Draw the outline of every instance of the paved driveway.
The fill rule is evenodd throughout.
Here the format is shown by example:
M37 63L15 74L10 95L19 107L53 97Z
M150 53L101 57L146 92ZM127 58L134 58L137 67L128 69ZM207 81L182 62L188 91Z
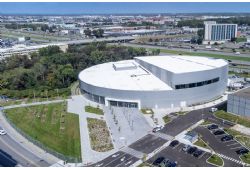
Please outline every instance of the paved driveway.
M134 143L129 146L131 148L138 151L148 154L152 152L156 149L158 148L167 142L168 141L164 139L150 134L147 135Z
M236 152L234 152L240 148L242 148L241 144L234 140L226 142L221 142L220 138L226 134L217 136L213 134L212 133L212 132L207 129L208 128L198 126L200 127L198 127L193 130L200 134L202 139L207 142L208 142L210 147L217 153L227 156L227 157L231 158L232 161L224 159L225 160L225 166L230 166L228 167L237 166L241 166L241 165L233 161L233 159L239 161L240 161L239 154L238 156Z
M185 144L179 144L179 145L174 148L173 148L169 146L168 147L164 149L153 157L147 161L150 165L151 164L159 157L164 157L171 160L171 161L175 161L177 162L177 166L184 167L211 167L212 165L207 163L206 161L211 155L210 153L206 153L206 152L198 158L197 158L192 155L185 153L182 149L184 145Z

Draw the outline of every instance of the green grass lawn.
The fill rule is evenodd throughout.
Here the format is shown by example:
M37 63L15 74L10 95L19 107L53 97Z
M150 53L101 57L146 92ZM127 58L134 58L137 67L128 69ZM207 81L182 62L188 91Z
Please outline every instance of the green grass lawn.
M237 140L244 145L250 148L250 136L243 134L242 133L232 129L225 129L226 132L231 135L235 137L236 139Z
M211 148L207 145L209 144L206 144L199 136L198 140L193 144L204 148L210 149Z
M93 150L101 152L109 151L109 150L113 149L113 143L112 143L108 128L107 127L106 122L103 120L95 119L91 118L87 118L88 123L89 133L91 141L91 146Z
M154 167L152 165L146 162L144 162L139 165L136 167Z
M228 113L222 110L220 110L214 113L215 115L216 116L223 119L233 122L237 124L239 124L250 128L250 120L247 119L233 114Z
M175 113L179 114L177 115L185 115L189 112L180 111Z
M85 106L85 111L90 113L94 113L100 115L104 115L104 114L103 110L97 107L98 108L90 106Z
M49 148L55 151L64 155L77 158L81 157L80 135L79 126L79 117L76 115L71 113L67 113L66 108L66 103L55 103L57 104L42 105L11 109L5 110L6 116L14 125L20 129L29 136L43 144Z
M250 164L250 153L240 156L241 160L246 163L249 164Z
M165 49L160 49L161 52L166 53L175 54L179 54L191 56L209 57L218 58L229 60L235 60L246 61L250 61L250 58L246 57L234 56L233 55L229 56L230 55L215 54L200 52L188 52L180 51Z
M205 126L211 124L211 122L207 120L203 120L205 121L203 122L199 125Z
M223 166L223 162L222 158L221 158L217 155L215 154L211 156L208 160L208 162L218 166Z
M170 122L171 120L171 118L167 115L163 117L164 123L166 124Z
M143 108L142 110L141 108L141 112L144 114L154 114L153 110L148 108Z

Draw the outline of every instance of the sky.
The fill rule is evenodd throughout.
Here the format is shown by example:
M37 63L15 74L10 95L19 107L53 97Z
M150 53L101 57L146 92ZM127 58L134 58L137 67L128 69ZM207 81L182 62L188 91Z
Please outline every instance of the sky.
M0 2L0 14L58 14L62 15L67 14L127 14L131 13L135 14L146 13L224 13L250 13L250 2L242 2L236 3L223 2L219 3L213 2L208 3L196 2L148 2L135 2L137 3L129 2L33 2Z

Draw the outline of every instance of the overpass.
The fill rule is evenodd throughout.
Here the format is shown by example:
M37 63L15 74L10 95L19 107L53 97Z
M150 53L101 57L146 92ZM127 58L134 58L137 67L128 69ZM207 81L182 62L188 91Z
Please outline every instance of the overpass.
M18 46L10 48L0 49L0 59L2 59L6 57L9 57L16 54L25 55L27 55L33 52L35 52L42 48L50 46L55 45L60 47L62 51L66 51L66 50L68 47L68 45L72 45L83 44L83 45L88 44L94 42L102 42L113 43L124 42L128 42L135 39L133 36L122 36L118 37L111 37L95 39L89 39L77 40L67 41L55 42L47 44L38 45L34 46Z

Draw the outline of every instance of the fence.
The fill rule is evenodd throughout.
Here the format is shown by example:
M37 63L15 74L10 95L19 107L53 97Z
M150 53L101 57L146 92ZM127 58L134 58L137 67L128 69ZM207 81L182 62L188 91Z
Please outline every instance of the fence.
M82 161L81 157L77 158L78 157L72 157L64 155L53 150L49 148L40 142L31 137L25 133L9 120L6 116L5 112L3 112L3 114L5 118L12 127L24 137L35 145L39 147L47 152L64 161L68 163L81 163Z

